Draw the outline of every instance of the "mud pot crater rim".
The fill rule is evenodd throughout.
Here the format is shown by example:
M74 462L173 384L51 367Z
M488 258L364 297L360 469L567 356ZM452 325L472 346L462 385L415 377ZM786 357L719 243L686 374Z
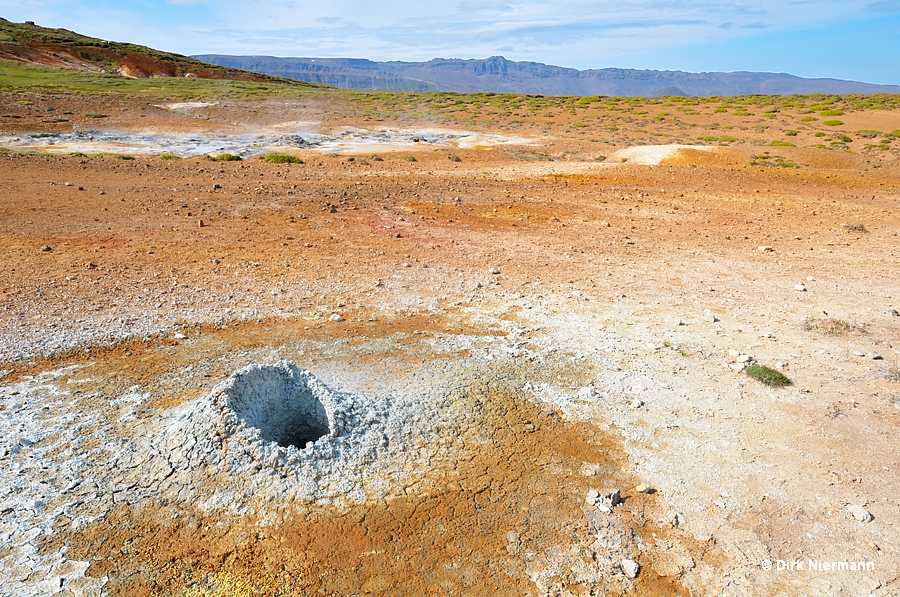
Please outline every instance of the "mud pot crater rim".
M335 410L336 402L334 393L309 372L288 361L283 361L276 364L257 364L248 366L236 372L216 389L216 398L224 416L224 430L227 436L241 435L253 442L262 442L274 444L286 450L305 450L311 448L321 439L338 436L344 428L343 416Z

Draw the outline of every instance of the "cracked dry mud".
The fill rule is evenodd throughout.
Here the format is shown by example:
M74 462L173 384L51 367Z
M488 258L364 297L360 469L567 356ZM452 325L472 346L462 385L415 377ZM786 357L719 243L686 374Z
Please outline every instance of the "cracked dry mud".
M462 148L423 144L384 154L384 161L298 149L305 164L217 163L201 157L182 159L0 155L2 293L0 297L0 459L0 595L895 595L900 593L900 506L897 499L900 343L898 256L900 166L887 160L874 170L859 156L798 148L810 165L796 170L751 168L741 148L630 151L627 163L522 162L521 151L608 153L621 149L568 138L539 138L524 147ZM261 400L288 382L256 379L269 390L222 399L242 379L269 372L307 381L308 370L329 423L313 446L278 447L239 419L270 426L281 415L241 409L240 400ZM312 106L262 102L223 104L194 123L189 114L156 115L158 130L232 130L208 114L236 121L243 112L256 128L315 117ZM875 571L766 571L764 561L872 561ZM747 361L779 368L794 384L770 389L740 371ZM606 496L618 488L624 501L606 513L584 499L592 489ZM122 124L130 117L112 100L96 98L97 108ZM359 124L344 107L321 127ZM885 111L880 129L900 129L900 116ZM874 520L855 520L846 506L865 506ZM625 559L640 565L631 579Z

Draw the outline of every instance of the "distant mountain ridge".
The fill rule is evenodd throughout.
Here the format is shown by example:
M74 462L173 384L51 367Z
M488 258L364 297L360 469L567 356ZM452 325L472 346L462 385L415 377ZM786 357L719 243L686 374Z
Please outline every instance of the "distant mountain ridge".
M816 94L853 94L900 93L900 85L882 85L827 78L811 79L783 73L748 72L719 72L699 73L611 68L580 70L531 62L511 61L499 56L482 59L435 59L425 62L379 62L362 59L338 58L282 58L266 56L239 56L208 54L192 56L209 63L303 81L328 84L339 88L366 91L438 91L516 93L551 95L575 95L644 96L677 95L707 96Z

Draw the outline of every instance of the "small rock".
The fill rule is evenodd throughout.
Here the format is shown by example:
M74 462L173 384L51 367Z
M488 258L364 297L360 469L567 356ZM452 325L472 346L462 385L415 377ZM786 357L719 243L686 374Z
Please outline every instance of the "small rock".
M746 368L746 364L742 363L734 363L728 366L735 372L740 372L744 370Z
M799 283L794 286L794 289L800 292L804 292L807 290L803 283Z
M410 268L413 266L409 263L407 262L403 262L405 263L402 263L401 267L406 268Z
M204 228L205 224L203 220L201 219L199 220L198 221L198 227L202 228L203 226Z
M867 356L874 360L882 360L883 358L879 353L872 351L867 354Z
M461 162L462 160L457 156L453 154L448 154L448 159L453 162Z
M640 565L636 562L632 560L628 559L623 559L621 563L621 567L626 576L634 580L638 575L640 569Z
M885 315L892 316L896 316L900 317L900 312L897 311L893 309L890 309L882 312Z
M212 262L214 264L219 264L221 263L220 260L216 259L213 259Z
M676 527L680 527L683 523L683 520L679 514L676 514L673 518L672 522L672 526L678 528Z
M871 522L875 517L865 508L859 505L848 505L847 509L851 514L854 518L862 522Z
M596 506L597 510L606 514L608 514L612 513L612 510L607 506L602 503L597 503Z
M770 246L758 246L758 250L764 252L773 252L774 248Z
M498 275L501 273L500 270L495 267L491 267L493 268L490 268L489 273L494 275Z
M609 506L614 507L622 503L623 501L619 489L616 489L606 497L605 501Z
M736 362L739 363L749 363L752 361L752 357L748 355L739 355Z
M641 483L635 487L635 491L639 492L640 493L648 494L652 492L652 490L647 484Z
M709 323L714 323L719 321L711 311L705 310L702 316L702 320Z
M855 350L857 351L853 351L853 354L856 356L862 357L866 354L861 351Z
M597 504L600 499L600 494L598 490L594 489L590 489L587 493L586 499L586 503L593 506Z
M45 245L46 246L42 246L40 250L43 252L49 252L53 250L52 247Z
M815 281L815 278L812 276L807 276L806 281L810 282Z
M179 332L176 332L173 337L177 340L183 340L187 339L187 336Z
M334 313L329 317L329 321L336 322L340 322L344 321L344 319L340 314Z
M639 399L634 399L628 402L628 404L630 408L635 409L639 408L644 405L643 401Z

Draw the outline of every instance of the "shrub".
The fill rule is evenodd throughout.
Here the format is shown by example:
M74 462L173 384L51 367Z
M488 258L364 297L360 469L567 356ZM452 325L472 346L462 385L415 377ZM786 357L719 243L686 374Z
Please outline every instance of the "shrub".
M384 160L379 156L376 154L372 154L369 158L373 161L380 162Z
M818 120L817 118L810 116L806 116L801 119L802 122L813 122Z
M405 156L403 159L409 162L417 162L417 159L413 156Z
M761 365L753 364L744 369L747 375L761 382L766 385L773 387L779 387L792 385L792 381L781 373L771 368Z
M284 164L300 164L304 163L302 159L290 155L270 153L265 155L262 159L267 163Z
M786 137L787 136L796 136L798 135L798 131L794 130L789 130L785 132Z
M825 135L825 133L823 132L817 132L813 134L815 135L813 136L818 137L824 137Z
M825 116L839 116L844 114L841 110L825 110L820 112L820 115Z
M88 157L86 153L80 152L71 152L67 154L70 157L78 157L83 158Z
M791 143L785 141L777 140L776 140L771 142L772 147L773 146L786 147L795 147L795 145Z
M162 154L158 156L160 160L165 160L182 159L178 156L173 154L165 153L167 154Z
M837 120L827 120L822 123L826 126L840 126L844 124L843 121Z
M214 161L242 161L242 157L235 155L225 153L227 154L221 154L214 156L210 158Z
M860 136L866 138L874 138L881 134L881 131L864 129L862 130L858 130L857 133Z

